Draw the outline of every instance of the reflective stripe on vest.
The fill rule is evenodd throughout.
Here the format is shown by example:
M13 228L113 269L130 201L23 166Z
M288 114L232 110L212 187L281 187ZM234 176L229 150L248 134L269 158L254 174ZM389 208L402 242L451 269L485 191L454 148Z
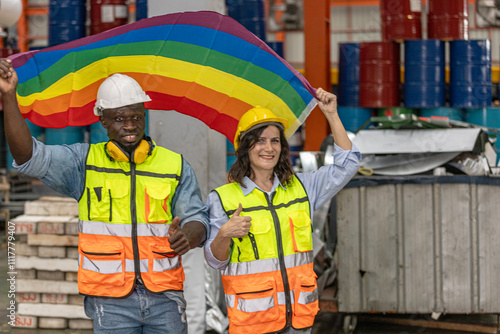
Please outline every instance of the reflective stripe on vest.
M221 271L222 275L236 276L237 275L245 275L262 273L274 271L279 267L279 261L276 257L272 259L266 259L257 261L245 262L229 263L227 267ZM285 264L287 268L295 267L307 264L313 262L313 253L314 252L310 251L305 253L297 253L289 255L284 257Z
M221 272L230 323L229 332L244 333L262 333L279 331L290 325L298 329L312 326L314 317L318 310L318 293L315 273L313 269L312 230L309 201L306 192L299 180L294 175L292 181L285 189L279 185L271 199L256 187L250 194L244 196L240 186L236 183L228 184L216 189L226 214L231 217L241 203L243 208L240 216L251 216L252 224L248 236L233 239L231 249L229 264Z
M123 270L122 265L122 261L101 261L91 260L84 256L83 257L81 268L102 274L106 274L121 273ZM165 271L179 268L181 264L178 256L173 258L155 259L153 265L153 271L157 272L161 272ZM125 259L125 272L134 272L135 268L134 261L129 259ZM148 272L149 261L147 260L140 260L140 272ZM79 253L79 260L81 255Z
M168 239L169 226L173 218L171 211L171 203L181 178L182 164L182 157L178 154L161 147L155 147L148 158L140 164L110 160L105 151L105 143L90 145L86 163L85 189L79 201L79 268L78 283L80 294L109 297L124 297L132 290L136 279L140 277L147 289L154 292L160 292L168 290L182 290L184 277L181 260L171 249Z
M246 300L242 305L241 303L237 306L239 310L246 312L254 312L268 310L269 308L274 307L274 302L271 296L264 298L250 300ZM299 292L300 296L299 297L298 303L304 305L312 303L318 300L318 290L314 288L314 291L308 292ZM231 308L235 306L236 295L225 295L226 305ZM285 305L286 302L284 292L278 292L277 295L278 305ZM294 291L290 291L290 297L293 303L295 303L294 296Z
M100 222L79 220L79 231L82 233L100 235L107 235L121 237L131 237L131 224L117 224ZM170 225L162 224L137 224L137 236L148 236L167 237Z

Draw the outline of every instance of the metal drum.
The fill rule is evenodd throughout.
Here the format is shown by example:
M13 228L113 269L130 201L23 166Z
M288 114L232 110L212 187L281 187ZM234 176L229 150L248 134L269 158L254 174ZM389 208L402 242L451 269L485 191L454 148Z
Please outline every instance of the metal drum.
M1 47L0 50L0 54L2 58L6 58L9 56L20 52L21 51L17 48L7 47Z
M500 107L487 107L483 108L467 108L465 111L465 120L466 122L486 127L500 129Z
M68 127L59 129L45 128L45 143L48 145L59 145L66 144L68 145L76 143L80 143L84 141L84 137L85 127Z
M412 108L425 108L440 107L445 105L445 43L440 40L410 40L405 42L405 61L404 84L404 106Z
M293 166L297 166L300 160L299 154L303 149L303 141L302 126L299 126L296 132L287 140L289 145L290 150L291 160Z
M405 115L415 115L416 113L414 109L403 107L391 107L387 108L381 108L376 111L378 117L401 117Z
M283 42L277 41L273 42L266 42L271 49L277 53L280 57L284 58Z
M90 0L90 34L92 35L117 27L128 23L128 0Z
M344 126L347 131L355 132L361 128L368 121L369 121L373 114L373 110L369 108L353 107L348 107L338 106L338 112L339 116ZM368 124L365 126L367 127L370 125Z
M359 78L360 68L359 51L360 53L359 43L340 43L339 48L338 82L338 102L339 106L348 106L355 107L359 106Z
M49 29L48 40L49 46L53 46L64 43L84 37L86 34L86 29L85 25L86 19L86 0L49 0Z
M109 141L108 135L107 134L107 130L103 127L99 121L94 123L89 126L89 140L91 144L95 144Z
M457 40L450 42L450 106L470 108L479 107L489 107L492 103L491 55L491 42L488 40L473 40L469 41Z
M421 20L421 4L420 0L381 0L380 3L381 18L382 24L382 40L387 41L415 39L422 39Z
M400 45L394 42L368 42L366 43L360 43L360 79L359 106L370 108L382 108L400 105Z
M229 171L229 170L234 163L236 162L237 158L235 155L235 150L234 146L230 140L226 139L226 150L227 154L226 161L226 170Z
M429 0L428 3L427 27L429 39L456 40L464 40L468 39L468 0Z
M430 117L434 116L441 117L446 117L452 120L460 121L464 121L464 117L462 109L457 108L441 107L439 108L424 108L420 110L420 116L423 117Z
M147 0L136 0L136 21L138 21L140 20L148 17L148 11Z
M266 41L265 6L264 0L226 0L226 3L228 11L228 15L236 20L255 35L262 40Z

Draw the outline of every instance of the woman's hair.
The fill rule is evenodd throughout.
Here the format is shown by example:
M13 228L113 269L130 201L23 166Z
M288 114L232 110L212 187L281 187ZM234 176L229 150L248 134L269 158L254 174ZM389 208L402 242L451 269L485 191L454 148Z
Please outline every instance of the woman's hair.
M244 186L243 179L246 176L252 179L252 172L250 164L249 151L252 149L267 126L262 127L250 131L243 136L240 140L238 151L236 152L237 160L231 167L228 173L228 178L230 182L237 182ZM282 129L278 127L280 135L281 151L279 159L273 171L276 173L281 184L286 185L291 181L291 177L294 175L289 154L289 145Z

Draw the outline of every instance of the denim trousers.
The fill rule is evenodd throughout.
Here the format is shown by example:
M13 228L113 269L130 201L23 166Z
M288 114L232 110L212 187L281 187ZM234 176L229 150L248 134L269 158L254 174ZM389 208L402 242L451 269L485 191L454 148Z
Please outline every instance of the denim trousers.
M93 320L95 334L117 333L124 334L183 334L187 333L186 313L186 304L181 291L171 291L158 294L150 292L145 289L143 285L139 285L129 297L121 299L115 298L104 298L85 296L84 301L84 306L86 315Z
M310 334L312 331L312 327L304 329L295 329L292 327L289 328L289 329L279 332L279 334Z

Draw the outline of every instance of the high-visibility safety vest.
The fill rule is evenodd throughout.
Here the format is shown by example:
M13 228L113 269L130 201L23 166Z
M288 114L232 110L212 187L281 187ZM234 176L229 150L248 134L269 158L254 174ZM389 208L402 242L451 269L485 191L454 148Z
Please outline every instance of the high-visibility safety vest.
M109 297L125 297L133 291L136 280L140 278L147 289L153 292L183 289L184 273L180 258L170 246L168 231L172 221L171 204L177 186L181 179L182 163L182 156L157 145L146 160L140 164L129 162L119 162L109 158L105 149L105 143L90 145L86 164L85 189L79 201L79 251L78 284L79 292L85 295Z
M233 238L229 263L221 273L230 324L229 333L267 333L279 331L291 326L297 329L312 327L314 318L319 309L316 276L313 269L312 234L311 217L308 197L301 182L293 175L293 182L285 189L279 185L272 197L256 188L245 197L239 184L235 183L228 184L216 189L226 214L231 217L241 202L243 208L240 216L251 216L252 224L248 235L242 238Z

